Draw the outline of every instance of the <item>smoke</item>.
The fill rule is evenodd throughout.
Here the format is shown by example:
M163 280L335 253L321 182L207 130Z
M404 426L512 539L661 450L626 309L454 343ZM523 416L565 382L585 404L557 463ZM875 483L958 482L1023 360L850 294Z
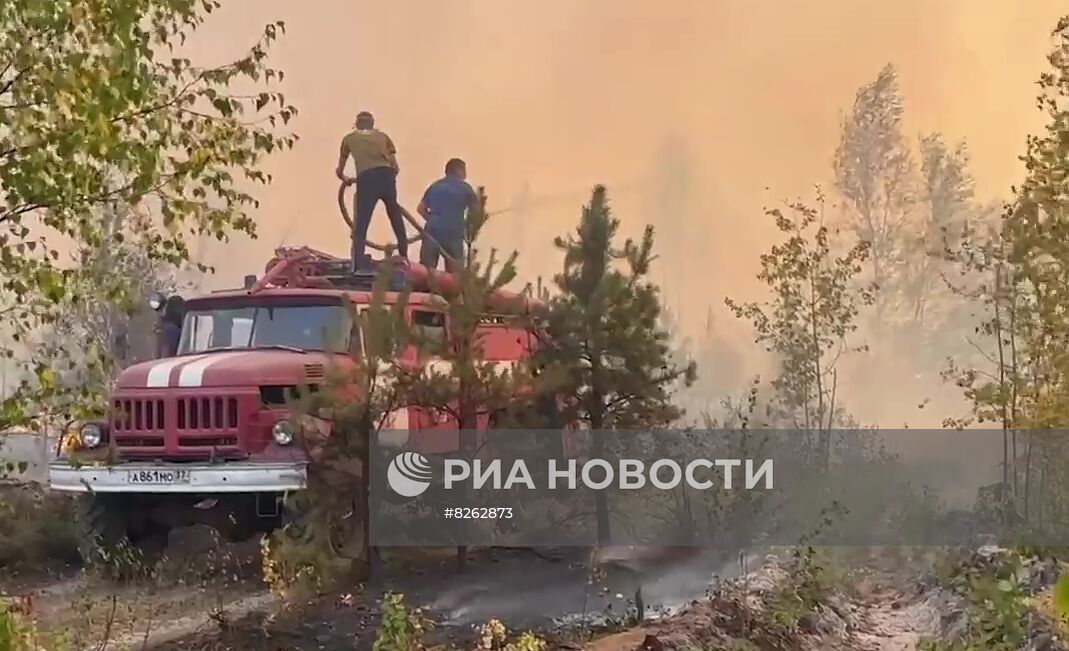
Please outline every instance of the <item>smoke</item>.
M533 4L516 0L318 1L229 1L192 41L198 61L224 62L256 38L263 23L282 18L289 29L273 53L273 64L286 70L285 93L302 111L295 125L302 139L296 149L271 160L275 183L261 194L260 240L213 247L207 260L219 269L215 284L234 287L243 274L258 270L283 238L344 254L346 231L336 211L334 167L339 140L359 110L370 109L399 147L402 201L411 208L450 156L466 158L472 182L487 187L492 210L523 202L527 210L504 212L487 227L489 244L519 251L522 277L551 276L560 263L551 238L572 228L593 183L605 183L627 234L637 236L648 222L657 227L660 280L685 332L700 333L709 307L722 316L724 295L743 300L759 297L753 276L775 230L760 209L781 199L809 194L815 182L827 185L842 114L851 106L855 90L891 61L900 73L909 134L941 129L950 141L968 140L980 198L1004 195L1020 175L1024 136L1043 124L1033 102L1034 82L1044 67L1050 31L1065 8L1063 0L1003 2L996 0L824 0L802 3L725 1L652 3L629 0L547 0ZM372 225L372 239L387 241L391 232L382 213ZM718 321L745 341L750 333L726 315Z

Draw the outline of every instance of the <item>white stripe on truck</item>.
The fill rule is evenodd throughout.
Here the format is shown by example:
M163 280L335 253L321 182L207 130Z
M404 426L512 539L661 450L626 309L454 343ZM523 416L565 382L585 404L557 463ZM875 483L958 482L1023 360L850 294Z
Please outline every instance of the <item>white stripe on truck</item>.
M209 367L223 360L243 354L238 352L232 352L230 353L217 353L183 366L180 372L177 386L182 387L201 387L203 383L204 374Z
M166 360L160 362L151 367L148 373L145 386L149 388L155 388L168 387L170 384L170 376L172 371L180 365L195 361L205 357L202 355L190 357L183 357Z

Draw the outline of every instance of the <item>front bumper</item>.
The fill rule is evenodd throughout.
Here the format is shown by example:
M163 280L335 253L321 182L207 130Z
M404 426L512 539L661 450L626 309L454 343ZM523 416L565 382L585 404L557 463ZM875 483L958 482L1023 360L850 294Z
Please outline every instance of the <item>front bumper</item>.
M306 487L306 463L270 463L228 462L219 464L128 462L105 466L87 466L75 467L66 462L56 461L49 465L49 480L51 488L58 491L86 493L230 493L283 492L300 490Z

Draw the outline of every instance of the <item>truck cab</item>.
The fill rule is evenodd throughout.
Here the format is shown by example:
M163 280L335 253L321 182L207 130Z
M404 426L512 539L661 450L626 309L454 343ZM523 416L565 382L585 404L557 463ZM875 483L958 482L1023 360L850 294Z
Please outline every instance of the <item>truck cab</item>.
M86 555L129 542L148 558L164 550L171 529L196 524L208 524L233 542L271 531L281 525L282 500L288 493L306 488L308 457L298 438L298 417L288 406L298 389L316 391L332 366L352 363L353 338L361 336L352 314L373 300L368 280L327 273L336 259L305 249L279 251L262 280L247 283L248 288L218 292L184 300L180 342L173 355L127 367L118 376L106 419L84 424L61 443L57 458L49 467L52 490L85 494ZM436 422L417 408L403 407L393 414L388 426L400 446L432 454L458 449L456 425ZM533 340L527 331L512 324L487 318L484 343L487 358L509 366L529 354ZM407 319L426 334L447 336L446 315L423 283L407 294ZM418 279L429 271L406 266L407 274ZM415 350L404 352L415 362ZM400 295L389 293L387 304Z

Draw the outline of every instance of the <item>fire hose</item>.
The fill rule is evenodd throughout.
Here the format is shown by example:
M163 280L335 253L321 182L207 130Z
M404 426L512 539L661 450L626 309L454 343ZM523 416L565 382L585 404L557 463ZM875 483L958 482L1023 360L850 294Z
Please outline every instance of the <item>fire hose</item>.
M426 230L413 216L407 209L399 205L402 216L419 234L407 240L407 244L412 244L422 239L427 240L438 246L441 255L454 265L457 261L446 251L434 237L429 234ZM339 187L337 197L339 209L343 219L352 231L353 222L348 209L348 204L345 197L345 190L348 184L343 182ZM366 239L366 246L389 255L395 249L397 245L381 245Z

